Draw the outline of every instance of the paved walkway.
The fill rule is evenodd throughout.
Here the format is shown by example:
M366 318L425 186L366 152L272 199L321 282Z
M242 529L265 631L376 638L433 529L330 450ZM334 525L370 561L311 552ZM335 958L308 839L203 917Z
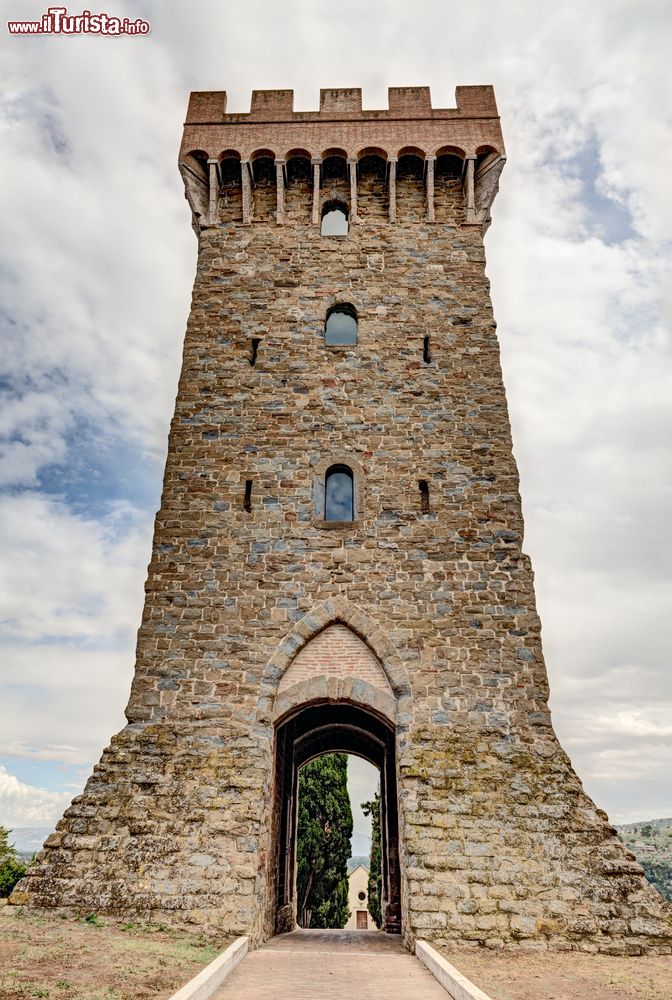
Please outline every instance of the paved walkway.
M274 937L261 948L248 954L214 995L213 1000L335 1000L448 1000L449 996L421 963L404 948L399 937L375 931L343 931L299 930Z

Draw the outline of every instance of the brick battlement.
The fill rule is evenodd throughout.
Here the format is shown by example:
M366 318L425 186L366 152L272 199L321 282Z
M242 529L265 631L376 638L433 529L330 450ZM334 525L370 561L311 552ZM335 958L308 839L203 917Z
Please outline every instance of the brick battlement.
M185 125L232 123L295 122L312 122L332 120L380 121L402 119L498 119L498 112L492 85L477 86L457 86L456 91L456 107L449 109L433 109L429 87L388 87L388 109L370 110L362 108L362 88L336 88L320 89L320 111L294 112L294 92L290 89L252 91L250 113L226 114L227 91L210 92L206 91L193 92L190 97Z
M233 152L243 160L252 159L263 149L279 159L287 159L297 148L313 158L321 158L327 150L336 148L357 159L365 150L375 147L385 158L393 158L412 147L423 156L436 156L449 149L462 157L494 152L504 159L505 150L493 88L489 85L456 87L456 109L433 109L429 87L391 87L388 91L388 109L368 110L362 107L361 88L325 89L320 90L320 109L315 111L293 111L294 93L292 89L252 91L251 110L246 113L226 114L227 92L193 92L190 97L180 152L180 162L194 152L203 159L219 159Z
M389 222L396 220L396 164L408 155L425 160L421 182L425 185L426 219L434 222L434 162L438 163L440 177L447 157L452 157L454 177L464 186L465 222L488 228L491 206L505 159L504 144L492 86L456 87L456 109L433 109L429 87L393 87L388 90L388 109L382 110L363 109L361 88L321 89L318 111L294 111L294 92L290 89L253 91L249 113L226 114L227 92L196 92L191 94L179 157L196 231L205 223L217 222L222 177L221 164L228 160L226 174L235 186L242 187L243 209L235 215L245 224L259 217L261 192L252 193L262 175L250 165L257 160L270 161L277 188L274 220L281 225L287 221L284 204L289 176L287 164L292 160L308 160L312 186L311 224L319 223L322 197L319 192L328 175L322 176L321 164L335 156L349 161L347 191L340 191L350 206L353 222L357 223L357 185L364 182L361 169L351 166L375 156L386 172ZM248 165L239 173L232 160ZM399 174L403 180L407 161ZM404 195L400 188L402 216Z

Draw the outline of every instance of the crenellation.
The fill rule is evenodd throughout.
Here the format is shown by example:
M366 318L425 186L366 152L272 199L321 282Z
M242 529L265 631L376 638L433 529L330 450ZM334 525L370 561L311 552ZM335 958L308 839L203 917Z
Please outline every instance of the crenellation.
M422 114L431 114L432 110L430 91L429 87L389 87L388 92L388 108L391 113L405 117L409 115Z
M294 111L294 93L292 89L254 90L251 97L250 112L227 113L227 92L191 92L185 124L215 124L223 122L251 124L276 120L296 123L334 119L342 116L349 122L359 120L402 120L407 124L415 118L429 117L450 118L499 119L498 111L492 86L456 86L454 108L432 108L430 87L388 87L388 107L383 109L364 109L361 88L328 88L320 90L319 111Z
M218 122L223 120L226 114L227 104L227 94L224 90L219 92L201 91L195 91L190 93L186 119L186 123L199 123Z
M268 116L272 117L277 114L288 113L293 114L294 91L290 89L279 89L277 90L256 90L252 91L250 118L256 120L262 121Z
M489 85L457 86L455 91L458 114L469 117L498 117L498 111L493 87Z
M320 89L320 114L330 114L341 112L348 112L362 113L362 92L361 88L353 88L345 89L329 88L331 89Z

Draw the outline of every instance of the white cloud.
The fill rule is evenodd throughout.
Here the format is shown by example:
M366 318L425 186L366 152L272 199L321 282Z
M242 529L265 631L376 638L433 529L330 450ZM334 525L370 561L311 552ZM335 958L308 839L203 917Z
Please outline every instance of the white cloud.
M0 497L0 550L3 554L3 564L0 568L0 605L5 641L21 638L31 642L53 639L92 643L102 647L122 640L125 646L138 623L142 606L142 581L151 549L151 522L149 516L127 504L111 504L101 517L74 513L61 501L34 493Z
M4 221L5 268L2 282L4 309L14 319L5 343L4 374L18 396L7 406L0 434L9 438L1 482L32 486L43 466L62 459L68 447L67 434L77 420L95 426L100 437L122 436L154 456L162 454L178 370L180 343L187 311L193 236L186 225L180 180L174 166L181 116L166 56L153 43L138 51L139 38L100 50L100 39L82 38L67 72L64 68L62 39L42 39L33 48L9 44L7 66L10 83L3 106L6 155L0 199ZM143 104L139 96L152 92L152 103ZM135 43L135 58L127 42Z
M361 808L363 802L372 800L379 785L380 777L378 769L363 759L349 754L348 763L348 793L352 809L353 819L352 855L364 855L370 853L371 839L371 817L365 816Z
M2 661L3 703L2 754L91 765L113 732L121 728L132 674L134 639L142 611L143 581L151 547L151 517L127 504L110 504L99 518L73 512L63 502L34 493L0 497L0 604L3 636L0 647Z
M112 735L125 725L123 712L129 695L133 664L132 644L128 641L122 650L84 649L46 643L21 645L3 644L0 648L3 664L3 704L2 755L9 757L27 758L37 761L58 761L90 768Z
M45 827L54 826L73 797L68 793L55 792L23 783L7 771L5 767L0 764L0 825L6 828L38 826Z

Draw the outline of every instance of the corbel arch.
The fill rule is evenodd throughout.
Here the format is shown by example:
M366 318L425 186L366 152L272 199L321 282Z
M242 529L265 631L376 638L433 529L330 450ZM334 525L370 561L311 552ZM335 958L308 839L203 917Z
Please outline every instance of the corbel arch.
M243 217L242 200L242 182L241 159L240 153L233 149L225 149L218 158L219 192L218 217L221 223L241 222Z
M292 148L287 150L286 150L283 157L286 162L289 162L291 159L298 158L306 159L312 162L313 154L305 148Z
M413 146L404 146L398 152L398 160L396 170L396 212L398 220L402 222L421 221L425 219L427 214L425 177L426 165L426 154L423 149Z
M286 183L288 187L293 184L304 184L312 189L312 159L310 154L306 149L290 149L285 155L285 173Z
M278 199L276 181L275 152L270 149L260 148L251 153L249 166L251 175L253 212L254 221L269 221L275 218L278 207Z
M285 198L286 216L289 222L305 224L310 223L312 211L314 174L311 154L306 148L291 148L284 155Z
M273 150L265 148L259 148L250 154L249 159L251 163L260 159L270 159L275 161L276 155Z
M321 153L322 174L323 184L327 184L343 180L348 181L348 156L345 150L340 148L330 148Z
M337 147L330 147L321 152L321 159L324 160L332 157L344 159L347 161L348 157L348 153L345 149Z
M209 215L209 196L210 189L209 168L208 164L209 156L205 150L195 149L186 153L180 158L179 167L185 189L185 196L190 206L192 213L192 225L198 236L201 226L206 223Z
M355 183L357 191L357 217L364 222L378 223L387 221L389 217L389 196L387 183L388 177L388 152L381 147L370 146L362 149L357 153ZM355 170L354 162L351 169Z
M326 204L336 202L342 203L345 207L348 220L352 222L353 206L351 202L352 191L347 151L340 148L330 147L321 153L319 172L321 180L318 202L318 218L323 218Z
M231 148L223 150L219 155L217 159L221 162L225 160L241 160L241 155L239 151Z
M461 147L450 145L439 146L435 154L436 158L434 168L434 187L435 217L437 222L454 226L461 224L465 218L465 208L463 186L465 177L466 153Z
M494 147L490 145L483 145L476 148L476 160L473 166L473 213L475 221L480 223L483 232L487 231L491 220L490 213L492 202L497 193L499 184L499 178L506 159L504 155Z
M433 156L434 154L437 158L444 156L454 156L459 159L464 160L467 154L463 148L453 145L442 145L435 150Z
M490 154L501 155L500 151L495 147L489 144L478 146L475 151L476 156L479 160L484 158Z
M397 151L397 158L400 159L405 156L413 156L418 157L424 161L427 153L422 148L414 146L404 146Z
M381 147L364 147L357 154L357 160L360 161L366 157L376 157L382 159L383 161L387 161L388 157L387 151Z

